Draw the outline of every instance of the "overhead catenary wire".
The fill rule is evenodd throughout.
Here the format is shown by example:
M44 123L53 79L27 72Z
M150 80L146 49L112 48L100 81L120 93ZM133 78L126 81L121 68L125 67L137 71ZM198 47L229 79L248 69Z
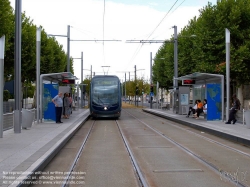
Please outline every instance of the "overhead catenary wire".
M173 4L169 10L162 19L156 27L149 35L147 38L147 39L150 38L155 31L160 25L166 17L176 4L178 1L179 0L176 0L174 4ZM130 64L135 58L141 49L143 44L140 44L140 45L136 50L127 66L131 65Z
M175 10L170 13L170 15L174 13L185 1L186 0L183 0L176 8ZM166 31L162 32L162 33L158 35L151 39L159 38L158 37L160 36L164 34L165 34Z
M161 24L167 16L169 13L173 8L178 1L178 0L175 1L175 2L169 10L162 19L152 32L150 34L147 39L151 37L152 35Z

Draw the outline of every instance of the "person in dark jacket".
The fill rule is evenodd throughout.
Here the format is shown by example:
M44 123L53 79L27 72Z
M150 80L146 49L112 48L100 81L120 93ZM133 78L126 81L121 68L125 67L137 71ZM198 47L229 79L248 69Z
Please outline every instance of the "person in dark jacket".
M237 120L236 120L235 116L238 110L240 110L240 105L241 105L239 100L236 95L235 93L232 97L233 101L233 105L232 103L233 106L230 110L228 122L227 120L226 124L231 124L232 121L234 125L235 124Z
M197 103L198 99L197 101L196 99L195 104L193 107L189 107L189 111L187 116L185 117L189 117L192 112L193 116L196 112L197 108Z

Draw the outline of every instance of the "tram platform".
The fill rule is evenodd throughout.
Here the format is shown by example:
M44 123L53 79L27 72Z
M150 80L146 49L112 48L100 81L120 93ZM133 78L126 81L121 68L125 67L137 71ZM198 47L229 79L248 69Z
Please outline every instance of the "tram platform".
M81 126L82 123L88 119L89 115L89 109L79 109L75 111L74 110L69 119L62 119L63 123L59 124L52 122L33 123L32 127L29 129L22 129L20 133L14 133L13 129L8 130L3 132L3 138L0 138L0 187L15 186L27 186L26 184L20 185L19 182L34 172L38 170L43 168L57 153L74 134Z
M240 121L233 124L225 124L225 122L221 120L222 121L208 121L201 117L197 119L191 117L187 118L186 115L184 115L174 114L172 110L153 109L143 108L142 110L149 113L165 118L169 120L174 121L179 123L199 130L202 132L206 132L221 137L246 145L250 146L250 129L239 120Z

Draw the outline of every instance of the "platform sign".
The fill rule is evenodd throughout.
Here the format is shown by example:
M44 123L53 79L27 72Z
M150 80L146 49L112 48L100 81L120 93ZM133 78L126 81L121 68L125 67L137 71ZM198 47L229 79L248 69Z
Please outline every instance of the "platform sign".
M182 80L182 85L194 85L195 84L195 80L189 79L191 80Z
M64 84L75 84L75 79L63 79L62 82Z

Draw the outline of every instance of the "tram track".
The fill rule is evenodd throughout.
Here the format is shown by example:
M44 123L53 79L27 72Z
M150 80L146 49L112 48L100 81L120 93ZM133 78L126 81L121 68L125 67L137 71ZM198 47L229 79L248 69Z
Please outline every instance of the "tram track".
M172 123L172 121L166 120L168 121L168 125L170 125L181 130L187 131L188 133L193 134L196 136L206 140L212 143L214 143L220 146L236 152L240 154L244 155L250 158L250 154L240 150L227 145L222 143L218 141L216 141L212 139L197 133L190 130L189 129L178 126L177 125ZM142 113L148 116L150 116L157 120L161 121L162 122L166 122L158 118L151 114L146 113Z
M76 133L77 135L72 138L70 145L65 145L65 146L44 170L39 172L39 176L37 176L37 181L31 183L31 187L43 186L50 182L49 186L53 187L90 186L134 186L147 187L146 183L138 173L138 168L133 160L131 155L129 152L129 147L126 147L124 138L119 130L119 125L117 121L113 120L88 120L86 126L81 129ZM113 172L112 177L123 178L119 180L115 180L111 185L109 180L104 179L101 175L110 176L108 175ZM79 144L73 146L76 150L72 150L72 154L69 153L73 144ZM66 162L71 163L65 165L61 163ZM111 153L110 150L116 150ZM94 177L99 175L98 179ZM85 134L81 134L84 130ZM105 170L107 174L103 174ZM53 181L49 180L53 179Z
M91 126L86 136L83 141L81 147L80 145L79 151L78 151L72 164L69 171L67 172L67 176L66 176L64 181L61 186L62 187L67 187L69 184L70 179L72 178L72 174L77 163L78 162L81 155L83 151L85 144L86 146L87 139L88 139L91 132L93 128L96 121L93 121Z
M76 134L72 139L70 145L65 145L65 149L59 152L57 156L59 160L52 161L51 165L44 169L44 173L51 171L64 171L63 178L60 185L49 185L55 187L64 186L70 187L107 186L111 187L116 186L124 187L131 186L151 187L166 186L170 187L181 186L219 186L223 187L232 186L236 186L245 187L250 185L247 179L250 154L245 146L245 150L240 150L236 147L225 144L219 141L194 131L150 114L146 114L137 109L124 109L120 120L88 120ZM63 168L61 163L67 163ZM80 174L84 178L77 178ZM224 153L225 159L222 158ZM203 146L208 148L205 150ZM243 162L239 162L242 158ZM199 142L198 144L193 142ZM32 185L37 187L38 185Z
M131 149L130 148L126 138L123 133L122 130L119 125L118 121L116 119L116 121L118 128L123 140L129 154L131 161L132 162L137 175L142 187L148 187L147 181L146 180L142 173L140 168L135 158Z
M125 136L124 136L122 131L120 127L119 128L119 124L118 120L115 120L115 124L116 123L125 146L127 150L130 157L132 163L134 167L135 173L136 176L141 187L148 187L148 185L145 178L142 173L139 166L136 161L135 157L134 157L132 152L128 144ZM75 177L72 177L72 173L74 173L74 170L76 166L78 163L80 157L81 157L84 147L85 146L88 139L96 121L95 120L92 124L90 129L81 146L76 156L75 157L74 161L71 166L69 171L67 172L69 173L65 179L61 187L68 187L70 183L70 179Z
M184 151L189 155L190 155L203 164L207 167L211 169L215 172L216 172L219 177L221 177L223 172L223 179L229 181L234 185L243 187L248 186L248 185L244 183L246 181L239 181L237 177L239 176L235 176L230 172L223 171L223 170L214 164L196 153L172 138L165 134L160 130L157 129L135 116L135 113L132 114L126 110L126 113L133 117L141 123L143 124L157 134L170 142L178 147ZM211 143L215 144L231 151L233 151L249 158L250 154L247 153L229 146L201 135L193 132L184 128L171 124L167 124L187 132L205 140ZM154 118L157 119L158 121L158 118Z

